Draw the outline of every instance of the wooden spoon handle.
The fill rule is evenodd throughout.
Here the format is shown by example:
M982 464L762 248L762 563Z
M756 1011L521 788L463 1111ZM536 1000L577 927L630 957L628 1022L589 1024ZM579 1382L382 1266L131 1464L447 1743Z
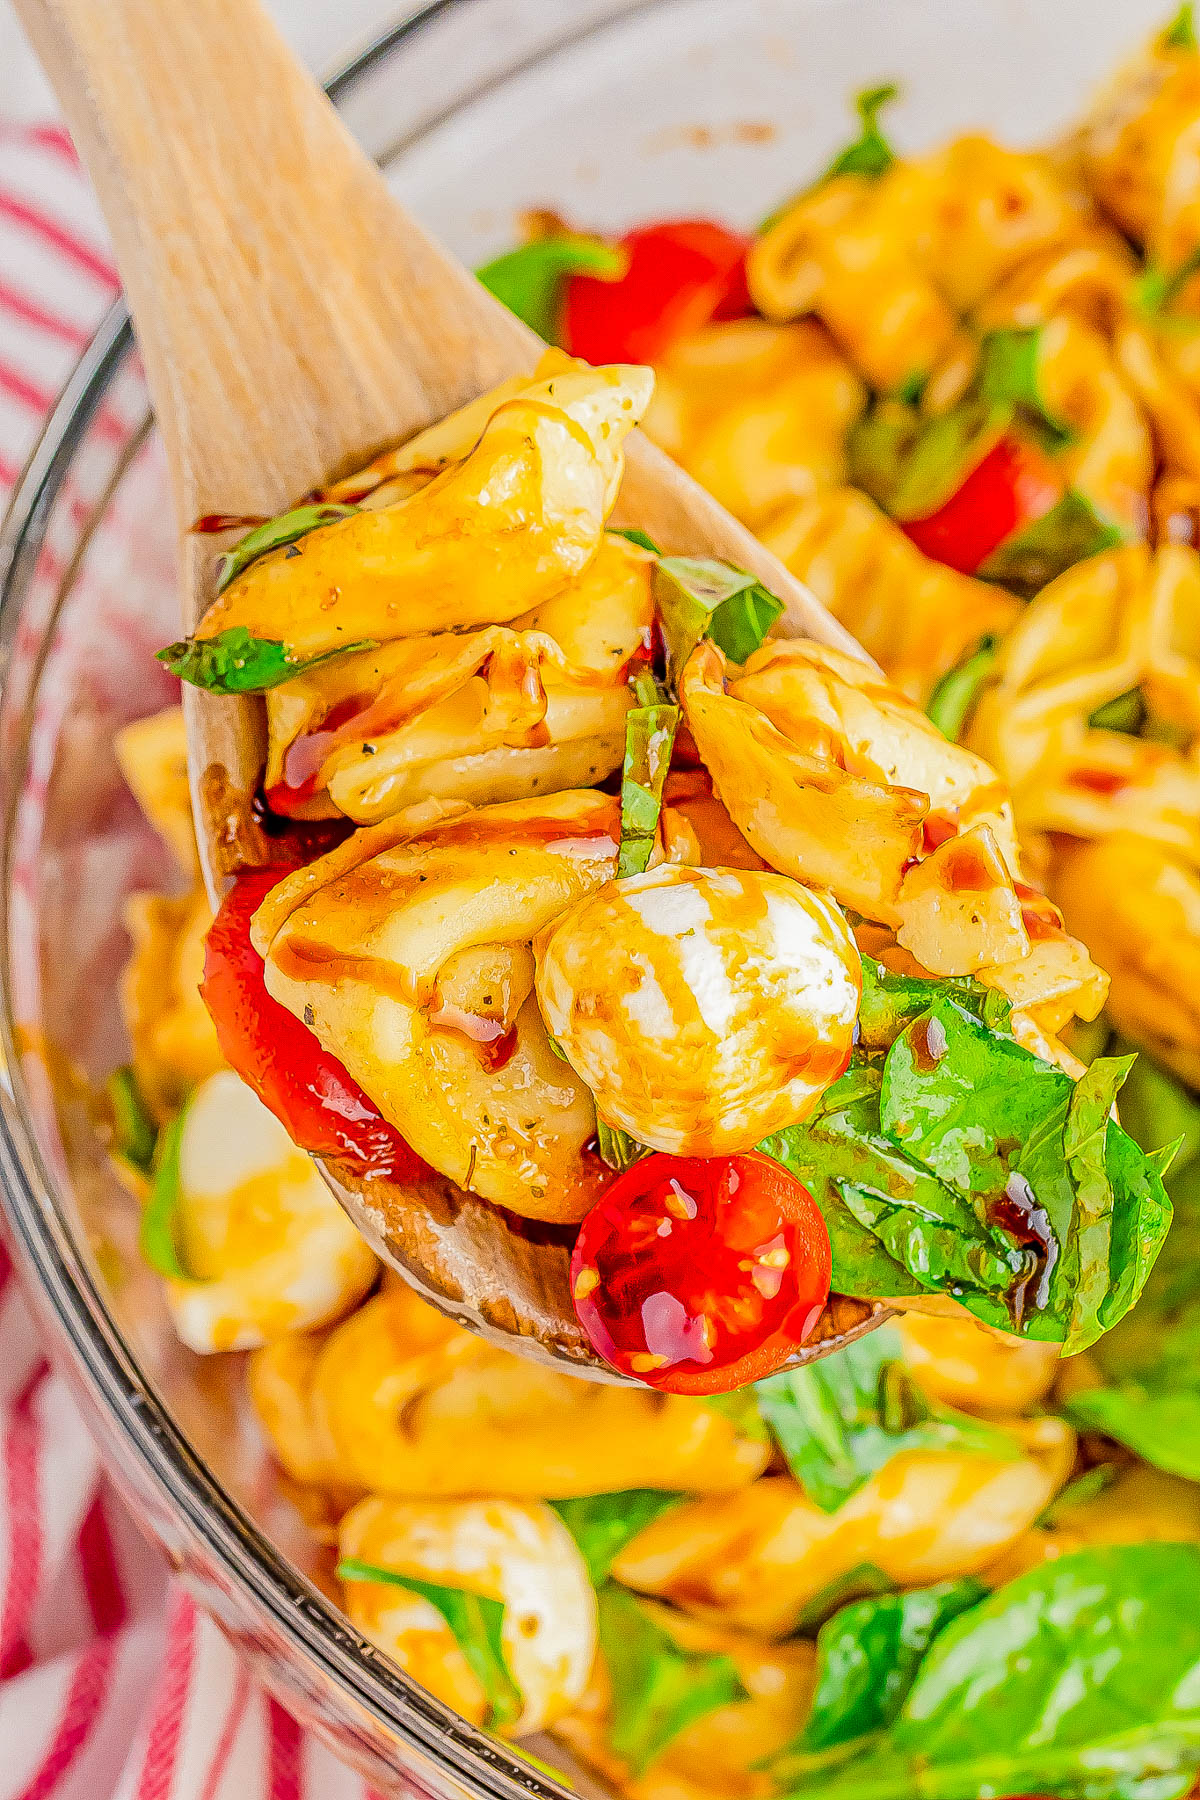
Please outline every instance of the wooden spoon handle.
M376 169L361 152L256 0L18 0L18 10L52 80L109 222L186 526L200 513L271 513L360 456L409 433L531 360L536 341L396 206Z

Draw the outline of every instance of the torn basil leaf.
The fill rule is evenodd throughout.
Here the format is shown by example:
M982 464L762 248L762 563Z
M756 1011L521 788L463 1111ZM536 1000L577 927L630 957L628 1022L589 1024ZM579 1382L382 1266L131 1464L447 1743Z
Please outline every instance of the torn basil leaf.
M333 657L378 648L375 640L363 640L305 659L293 657L285 642L254 637L245 626L230 627L210 638L188 638L157 652L157 659L179 678L215 694L223 696L258 693L304 674Z
M218 559L216 591L220 595L252 563L269 552L292 545L312 531L352 515L358 510L355 506L330 503L317 503L299 507L266 521L251 531Z
M1079 1282L1073 1298L1064 1354L1072 1354L1092 1344L1103 1328L1100 1322L1107 1301L1115 1197L1108 1165L1107 1132L1114 1101L1136 1058L1132 1055L1124 1058L1098 1057L1077 1080L1070 1096L1063 1136L1066 1167L1075 1189L1074 1235L1078 1249Z
M785 607L753 574L712 558L660 557L655 574L655 598L667 654L668 681L675 687L689 656L703 637L710 637L731 661L742 663L759 648Z
M656 556L662 555L658 546L647 534L638 528L625 528L610 526L606 528L610 535L621 537Z
M618 1492L566 1498L548 1502L564 1523L581 1552L593 1585L598 1588L607 1580L614 1562L627 1545L644 1529L665 1512L683 1503L688 1496L682 1493L648 1489L633 1489Z
M943 994L997 1033L1010 1035L1011 1007L1003 995L972 977L915 977L894 972L865 953L861 954L862 990L858 1022L860 1044L868 1051L890 1048L905 1026L927 1011L935 995Z
M965 1610L935 1633L895 1718L831 1767L828 1755L815 1754L806 1766L788 1768L788 1794L831 1800L893 1800L894 1796L919 1795L928 1800L970 1800L983 1795L1086 1795L1089 1800L1178 1800L1189 1791L1200 1761L1200 1614L1193 1599L1200 1585L1200 1547L1191 1544L1144 1543L1095 1547L1069 1554L1031 1570Z
M749 1696L729 1655L691 1652L681 1649L641 1603L615 1584L607 1583L599 1592L599 1642L612 1687L610 1739L613 1750L628 1764L634 1776L641 1776L653 1760L688 1726L718 1708L744 1700Z
M1164 48L1195 52L1197 47L1193 0L1184 0L1184 3L1171 21L1161 34L1161 43Z
M153 1164L158 1130L148 1111L133 1069L128 1064L112 1072L105 1086L112 1118L114 1152L140 1171L149 1172Z
M898 1334L884 1327L812 1363L768 1377L754 1385L759 1408L806 1496L825 1512L834 1512L895 1456L908 1451L955 1451L1010 1461L1021 1454L1021 1445L1008 1432L928 1399L903 1364Z
M379 1583L399 1588L424 1598L441 1614L485 1693L489 1711L486 1723L489 1729L500 1729L517 1721L523 1708L523 1695L511 1671L503 1641L505 1603L469 1590L433 1583L351 1557L338 1563L337 1574L340 1580Z
M664 785L668 772L681 711L650 676L642 673L633 679L636 704L626 716L626 740L620 798L621 835L617 873L622 878L646 871L654 850L662 808Z
M841 1608L856 1600L895 1592L896 1582L875 1564L864 1562L835 1577L816 1593L804 1607L796 1623L797 1634L806 1635L815 1632Z
M873 179L885 173L896 161L895 153L882 132L879 121L882 110L899 96L899 88L894 84L885 84L864 90L857 95L854 103L860 122L860 135L832 160L825 173L824 180L846 174L861 174Z
M1078 491L1070 488L1048 512L1006 539L978 569L979 577L999 583L1031 596L1072 565L1122 543L1124 534L1117 525L1102 518L1090 501Z
M627 266L627 255L620 247L583 234L563 233L533 240L496 258L476 270L477 280L510 310L549 343L561 343L561 317L566 281L571 275L583 273L604 280L619 280Z
M192 1281L196 1279L185 1263L179 1242L178 1214L181 1197L180 1151L187 1110L187 1104L158 1134L150 1192L142 1212L139 1233L139 1245L142 1256L149 1266L165 1278L180 1281Z
M992 634L983 634L975 645L964 653L957 663L940 678L933 689L926 707L926 714L948 740L958 743L965 726L990 676L998 655L1000 639Z
M1025 329L1002 329L987 333L982 342L974 387L981 399L993 405L1007 404L1016 408L1046 450L1052 453L1063 449L1074 441L1076 433L1067 422L1052 412L1043 396L1040 377L1040 362L1043 327Z
M901 1709L932 1642L950 1622L984 1599L988 1590L974 1578L966 1577L908 1591L859 1599L845 1606L824 1624L818 1634L816 1684L809 1719L798 1740L771 1765L776 1780L786 1784L789 1761L844 1746L848 1749L891 1725Z
M1089 726L1135 736L1140 734L1147 718L1147 709L1141 688L1135 686L1095 709L1088 719Z
M935 514L957 493L974 470L995 447L1013 421L1015 409L1010 402L997 403L972 396L945 413L927 416L897 400L880 400L851 430L846 441L850 478L900 523L920 520Z
M619 1128L611 1126L597 1117L597 1152L607 1166L617 1172L622 1172L652 1153L650 1149Z

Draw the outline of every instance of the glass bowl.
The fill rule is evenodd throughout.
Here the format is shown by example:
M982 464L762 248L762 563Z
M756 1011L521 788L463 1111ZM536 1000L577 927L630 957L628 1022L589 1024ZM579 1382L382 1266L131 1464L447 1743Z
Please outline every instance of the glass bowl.
M562 1795L564 1790L505 1745L470 1727L416 1686L354 1631L328 1596L328 1572L239 1403L238 1359L190 1357L172 1337L154 1278L137 1261L135 1207L107 1164L91 1095L125 1053L115 982L128 948L121 914L126 895L171 879L164 853L123 788L111 747L117 727L170 701L172 686L150 652L176 635L174 555L164 469L127 323L119 306L106 320L55 408L0 529L0 648L6 673L0 710L2 1023L9 1084L0 1096L0 1153L11 1239L48 1345L86 1412L112 1476L191 1588L292 1712L385 1792L431 1797ZM511 244L521 208L546 205L602 230L654 215L706 212L747 227L822 164L848 135L848 95L883 77L903 83L893 131L909 149L978 125L1019 143L1047 136L1068 119L1091 87L1170 9L1152 0L789 0L435 0L359 54L329 85L357 135L384 164L397 193L469 263Z

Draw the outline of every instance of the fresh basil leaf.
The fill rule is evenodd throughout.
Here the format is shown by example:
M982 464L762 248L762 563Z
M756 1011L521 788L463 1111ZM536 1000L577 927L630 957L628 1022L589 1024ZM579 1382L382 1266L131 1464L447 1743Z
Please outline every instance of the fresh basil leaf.
M935 996L943 995L998 1033L1010 1035L1011 1007L1001 994L971 977L917 977L896 973L866 954L861 954L862 990L858 1019L859 1043L867 1050L889 1049L906 1025L927 1012Z
M621 537L656 556L662 555L659 547L646 533L638 528L623 528L610 526L606 528L611 535Z
M667 654L668 681L676 687L686 661L699 642L708 635L733 662L744 662L761 644L784 607L751 573L712 558L661 557L655 573L655 598Z
M847 440L850 477L897 520L903 522L922 520L936 513L956 494L973 471L992 450L1013 421L1015 409L1011 403L993 403L972 396L945 413L927 416L893 401L880 402L850 430Z
M928 1400L904 1367L898 1335L884 1327L806 1366L779 1373L754 1384L759 1408L808 1498L827 1513L835 1511L896 1455L914 1450L962 1452L1007 1460L1022 1454L1019 1445L1009 1432Z
M1103 1331L1103 1313L1108 1301L1115 1198L1108 1168L1107 1130L1114 1101L1136 1058L1132 1055L1123 1058L1097 1057L1075 1084L1070 1096L1062 1139L1067 1169L1075 1190L1074 1236L1078 1247L1079 1274L1072 1300L1064 1351L1068 1356L1088 1347Z
M490 1729L500 1729L517 1721L523 1708L523 1696L509 1665L503 1641L505 1603L472 1591L433 1583L354 1558L341 1560L336 1571L342 1581L376 1582L397 1587L425 1598L442 1616L485 1693L489 1710L487 1724Z
M106 1092L112 1117L114 1151L139 1170L147 1173L153 1165L158 1129L148 1111L133 1069L127 1065L113 1071L106 1085Z
M861 91L854 100L861 127L859 136L833 159L825 173L824 180L845 174L860 174L876 179L893 166L896 160L895 154L880 128L879 117L884 108L899 96L899 87L894 84L885 84Z
M740 1436L760 1442L768 1442L769 1434L758 1405L753 1384L736 1389L702 1396L703 1403L729 1420Z
M1089 499L1075 489L1069 489L1049 512L1006 539L979 568L978 576L1032 595L1075 563L1121 544L1124 536L1119 526L1102 518Z
M184 1107L158 1134L151 1189L142 1213L139 1232L139 1245L142 1256L149 1266L165 1278L190 1282L197 1279L187 1267L181 1252L178 1235L178 1212L181 1195L180 1172L180 1152L187 1111L186 1102Z
M648 1148L620 1129L609 1125L597 1117L597 1149L601 1158L608 1167L618 1172L622 1172L652 1153Z
M375 640L362 640L307 659L294 658L284 642L254 637L245 626L230 627L210 638L189 638L157 651L157 659L179 678L208 691L223 696L261 692L306 673L335 656L377 648Z
M1164 48L1195 51L1197 47L1193 0L1185 0L1178 12L1162 33L1160 41Z
M253 562L270 552L294 544L314 530L350 516L358 510L355 506L330 503L317 503L299 507L266 521L252 530L218 560L216 590L219 595Z
M626 740L620 799L621 838L618 856L618 877L626 877L644 872L649 865L657 837L664 788L680 716L680 708L670 701L649 675L639 675L632 684L638 704L626 715Z
M816 1684L809 1720L795 1745L784 1751L772 1772L786 1779L786 1766L793 1755L820 1752L869 1737L890 1725L900 1711L931 1643L951 1621L979 1603L988 1591L979 1581L966 1577L904 1592L857 1600L834 1615L818 1633Z
M1089 1503L1108 1490L1117 1479L1118 1471L1112 1463L1099 1463L1068 1483L1037 1517L1035 1524L1041 1527L1053 1527L1063 1522L1075 1507Z
M1088 720L1089 726L1135 736L1140 734L1147 718L1147 710L1141 687L1135 687L1115 697L1093 711Z
M598 1588L607 1580L613 1564L625 1547L659 1516L684 1502L686 1494L650 1489L633 1489L618 1492L552 1500L548 1503L558 1514L579 1547L593 1585Z
M599 1642L612 1686L611 1747L638 1777L648 1766L685 1728L712 1711L749 1697L730 1656L684 1651L631 1595L610 1582L599 1593Z
M853 1601L896 1591L896 1582L876 1565L864 1562L835 1577L815 1594L804 1607L797 1621L796 1629L798 1636L814 1633L842 1608Z
M982 399L993 404L1010 404L1020 409L1026 424L1032 426L1043 447L1052 453L1064 449L1075 440L1076 434L1070 424L1051 412L1043 396L1040 377L1040 363L1043 327L1025 329L1002 329L988 333L981 344L979 365L974 387Z
M1178 1388L1158 1388L1131 1381L1074 1393L1060 1408L1064 1415L1079 1431L1101 1434L1121 1444L1155 1468L1194 1482L1200 1482L1200 1384ZM1200 1320L1192 1329L1192 1350L1200 1352Z
M620 279L628 265L627 255L620 247L580 234L565 233L536 239L494 259L476 270L476 278L501 302L549 343L561 343L561 312L567 278L580 272L609 282Z
M1001 1233L1025 1265L1006 1298L1008 1321L962 1298L988 1322L1054 1341L1087 1339L1112 1326L1140 1294L1170 1223L1171 1210L1161 1179L1121 1128L1108 1120L1103 1147L1114 1199L1105 1232L1109 1254L1100 1258L1089 1208L1079 1204L1063 1138L1075 1084L1010 1039L999 1037L948 999L936 999L926 1020L913 1024L886 1055L881 1092L882 1128L942 1181L972 1198L994 1241ZM1082 1291L1095 1303L1082 1312L1075 1302Z
M933 689L926 707L926 714L948 740L956 743L960 740L965 726L990 676L998 655L1000 639L992 634L983 634L974 646L963 653L958 662L939 679Z
M1148 1543L1098 1547L1069 1554L1030 1571L962 1613L936 1634L895 1720L862 1750L833 1769L819 1766L793 1780L789 1792L829 1800L892 1800L904 1794L947 1800L1006 1794L1072 1794L1092 1800L1160 1800L1185 1794L1200 1763L1200 1612L1193 1598L1200 1587L1200 1547L1188 1544Z

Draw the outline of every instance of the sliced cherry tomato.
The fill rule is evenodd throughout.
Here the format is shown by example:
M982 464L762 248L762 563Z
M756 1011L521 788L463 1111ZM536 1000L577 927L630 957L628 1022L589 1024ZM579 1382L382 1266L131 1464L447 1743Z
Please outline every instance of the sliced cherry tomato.
M281 1122L299 1148L330 1160L352 1164L357 1172L405 1180L424 1176L428 1169L337 1060L324 1051L315 1034L266 991L263 960L250 942L251 919L266 895L290 870L283 865L241 872L224 899L208 935L201 994L212 1017L223 1056Z
M678 339L715 319L740 317L753 310L746 285L745 256L750 240L711 221L697 219L666 222L632 231L619 241L629 260L624 275L616 281L579 273L568 278L563 307L564 343L568 351L594 364L614 362L654 362Z
M1062 477L1048 457L1034 446L1010 434L1002 437L974 468L954 494L937 511L920 519L902 521L902 530L928 556L964 574L974 574L1005 540L1047 514L1061 498L1064 490Z
M593 1346L615 1368L661 1390L692 1394L724 1392L764 1377L779 1368L812 1331L827 1299L831 1275L831 1244L822 1215L808 1190L780 1165L758 1154L697 1158L655 1154L634 1164L617 1178L582 1223L572 1259L571 1286L578 1317Z

